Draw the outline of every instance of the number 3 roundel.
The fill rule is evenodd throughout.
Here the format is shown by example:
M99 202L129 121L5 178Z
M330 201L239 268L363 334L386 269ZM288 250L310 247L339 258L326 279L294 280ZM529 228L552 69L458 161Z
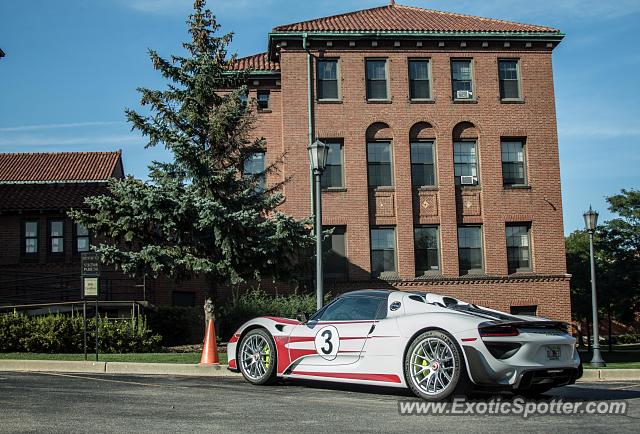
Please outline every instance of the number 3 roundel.
M337 355L339 347L339 334L337 328L334 326L329 325L322 328L317 332L315 339L315 347L318 354L326 360L334 360Z

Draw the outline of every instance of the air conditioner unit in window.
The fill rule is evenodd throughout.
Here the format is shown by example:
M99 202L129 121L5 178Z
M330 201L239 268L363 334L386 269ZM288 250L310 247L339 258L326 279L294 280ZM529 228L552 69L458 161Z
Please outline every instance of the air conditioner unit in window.
M475 185L476 181L475 177L473 176L461 176L461 185Z
M456 99L470 99L472 96L472 92L468 90L459 90L457 91L456 92Z

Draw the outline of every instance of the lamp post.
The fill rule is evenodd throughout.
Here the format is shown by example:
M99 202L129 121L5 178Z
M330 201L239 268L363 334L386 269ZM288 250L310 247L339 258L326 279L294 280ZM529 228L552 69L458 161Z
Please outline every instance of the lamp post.
M589 233L590 249L591 290L592 305L593 347L593 355L590 364L597 367L602 367L607 366L601 356L599 341L599 328L597 306L596 281L594 252L593 241L593 235L597 225L598 213L590 207L589 210L583 214L586 229Z
M317 140L308 146L308 150L311 167L313 170L315 181L315 225L316 247L316 287L317 309L322 308L324 295L323 284L322 255L322 216L321 193L321 176L326 166L328 151L328 146L322 142Z

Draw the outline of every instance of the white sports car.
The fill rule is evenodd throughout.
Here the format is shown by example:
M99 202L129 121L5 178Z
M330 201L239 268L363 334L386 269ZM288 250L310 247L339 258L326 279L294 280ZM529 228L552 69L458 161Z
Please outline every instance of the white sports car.
M567 324L536 317L516 316L462 302L454 298L428 293L381 290L361 290L341 295L318 311L309 319L296 320L262 316L245 323L233 336L228 345L229 369L239 371L252 384L267 384L280 378L297 378L410 388L418 396L427 400L440 400L455 394L464 394L472 388L505 389L524 394L539 394L555 387L574 383L582 374L582 367L575 345L575 339L568 333Z

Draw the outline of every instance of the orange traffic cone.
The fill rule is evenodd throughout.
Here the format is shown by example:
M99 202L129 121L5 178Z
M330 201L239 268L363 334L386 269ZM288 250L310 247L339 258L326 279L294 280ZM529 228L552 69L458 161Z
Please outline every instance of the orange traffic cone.
M210 319L207 325L205 337L201 359L200 364L219 364L219 358L217 346L215 330L214 323L213 319Z

